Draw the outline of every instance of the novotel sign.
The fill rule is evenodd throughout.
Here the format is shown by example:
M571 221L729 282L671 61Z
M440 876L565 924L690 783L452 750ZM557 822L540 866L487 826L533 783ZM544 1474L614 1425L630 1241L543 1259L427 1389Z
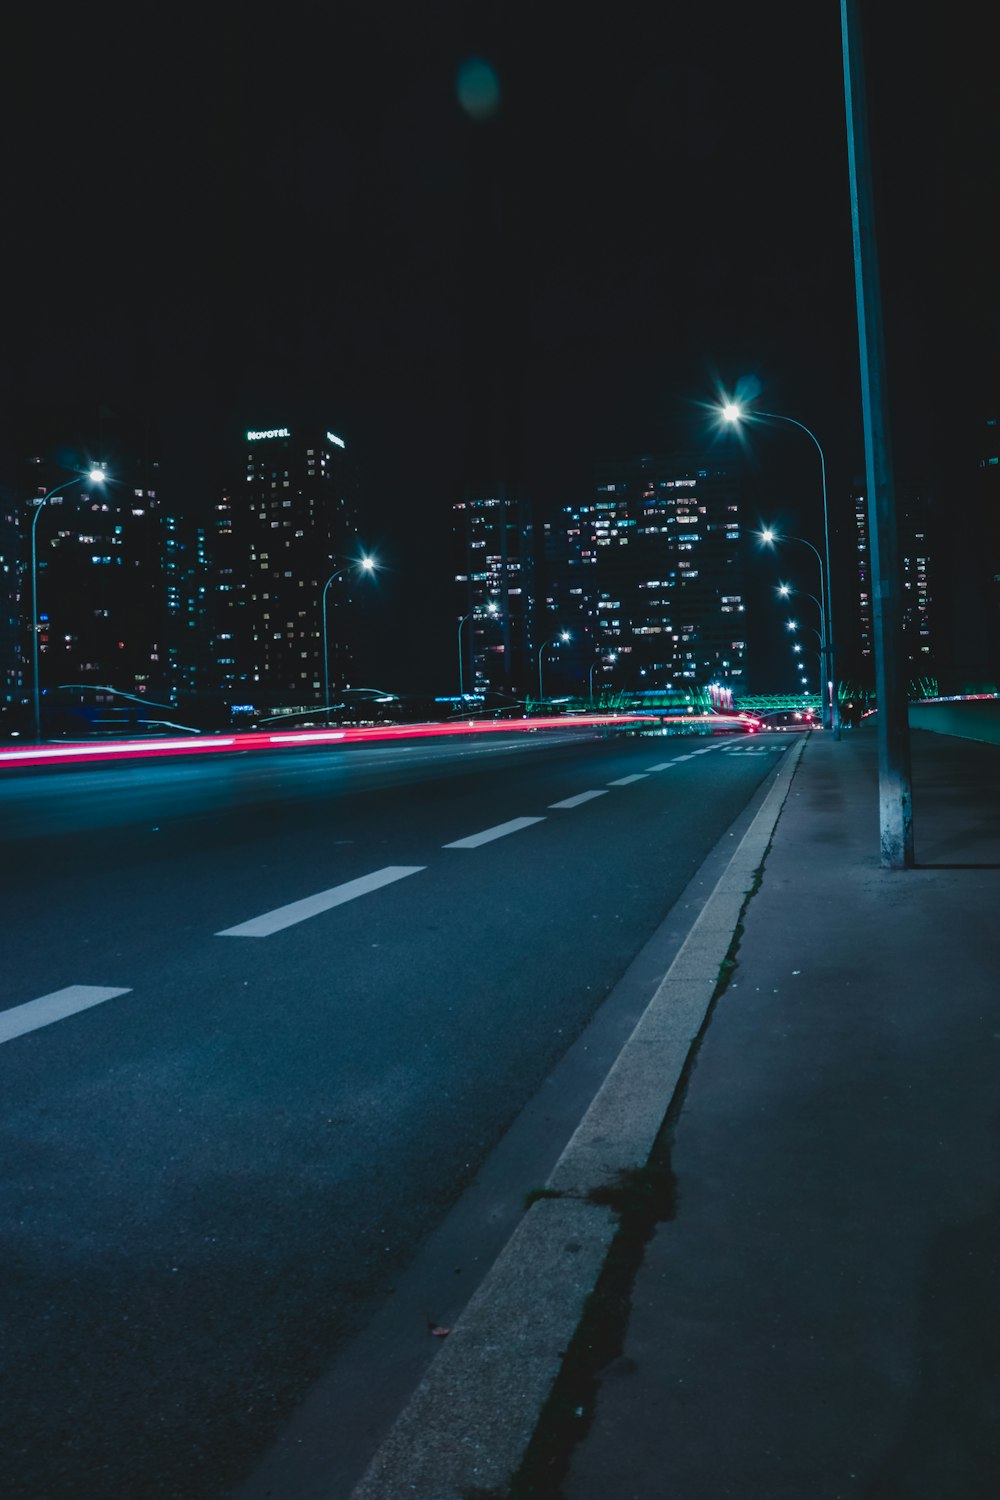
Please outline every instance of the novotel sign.
M271 439L283 437L290 437L290 430L286 426L281 428L265 430L248 430L246 435L248 441Z

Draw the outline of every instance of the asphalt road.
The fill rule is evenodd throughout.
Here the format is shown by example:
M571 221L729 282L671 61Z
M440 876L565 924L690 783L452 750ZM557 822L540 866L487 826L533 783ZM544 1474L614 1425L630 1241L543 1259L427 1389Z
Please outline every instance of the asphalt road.
M4 958L0 978L3 1263L3 1495L47 1500L224 1496L249 1475L296 1404L385 1301L395 1280L452 1208L785 750L788 739L600 739L560 736L343 750L311 749L193 763L171 761L13 775L2 780Z

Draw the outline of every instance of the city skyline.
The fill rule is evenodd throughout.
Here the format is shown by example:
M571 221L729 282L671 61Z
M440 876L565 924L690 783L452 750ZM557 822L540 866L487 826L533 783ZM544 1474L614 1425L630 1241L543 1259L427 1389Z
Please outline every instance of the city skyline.
M0 343L0 801L2 808L3 1287L5 1500L610 1498L774 1500L835 1493L926 1500L1000 1493L995 1371L996 910L1000 896L1000 236L995 15L981 4L842 0L630 0L594 11L575 0L354 0L182 9L96 0L84 7L16 6L4 20L4 313Z
M452 623L426 606L449 586L451 507L485 485L531 501L542 523L583 498L599 459L719 448L725 458L737 436L716 431L715 405L733 395L808 424L827 452L834 598L852 593L855 519L849 494L863 467L839 28L835 4L808 9L780 0L763 9L630 11L568 28L559 9L443 5L424 17L345 6L335 23L293 7L268 34L205 17L196 41L171 30L138 66L110 6L70 25L55 44L31 16L17 17L11 38L20 66L5 105L33 124L9 181L16 288L0 360L0 465L6 505L25 499L18 464L44 430L53 457L82 405L157 424L161 467L173 477L179 515L208 526L221 488L240 467L245 430L312 421L345 431L366 481L365 543L383 561L369 634L376 656L392 650L406 681L425 670L410 624L421 617L433 660L452 655ZM1000 303L991 270L996 236L980 187L998 150L985 50L966 46L959 22L942 38L925 7L910 8L906 27L864 5L896 478L901 497L925 493L963 516L933 587L941 637L953 609L967 638L988 627L995 600L968 607L967 579L996 541L975 471L983 423L996 416ZM796 435L756 424L742 446L748 470L746 527L769 524L817 541L823 524L814 456ZM781 661L780 627L752 644L756 660ZM947 110L927 112L923 80L947 91ZM100 53L101 68L81 86L76 59ZM769 580L747 612L760 623ZM47 185L79 182L68 200Z
M762 541L752 496L754 468L741 444L691 453L601 460L581 498L548 521L524 494L512 501L486 488L451 507L455 565L448 593L434 600L408 632L424 662L420 679L405 678L386 635L395 623L381 593L385 560L366 545L365 477L351 460L349 442L326 425L244 429L242 469L225 481L207 517L179 515L178 491L147 448L151 423L134 426L132 451L106 418L102 438L118 458L99 483L37 457L29 462L39 496L70 478L37 519L29 502L8 514L2 553L8 613L2 648L6 705L27 702L29 656L27 539L38 531L42 689L63 683L100 684L165 705L184 699L194 717L226 722L230 704L249 715L322 703L324 679L333 694L377 681L380 691L441 695L463 690L535 697L538 646L553 636L547 671L550 689L587 698L604 687L630 692L728 684L736 696L793 690L798 670L813 694L820 688L811 641L814 563L779 524L774 544ZM964 663L955 657L938 590L948 566L949 511L925 494L899 497L906 672L919 691L989 687L991 668L985 652ZM857 484L849 497L856 530L853 573L838 580L838 678L852 692L871 693L872 666L866 506ZM433 653L434 624L445 627L449 650ZM995 479L988 455L977 460L983 484ZM102 439L81 442L78 457L98 453ZM777 643L766 656L748 645L769 638ZM789 640L790 617L804 611L801 629Z

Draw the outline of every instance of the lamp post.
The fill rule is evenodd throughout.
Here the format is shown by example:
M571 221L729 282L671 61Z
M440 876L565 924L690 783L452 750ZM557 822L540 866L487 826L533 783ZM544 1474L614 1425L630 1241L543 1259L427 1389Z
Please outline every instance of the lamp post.
M906 678L902 640L902 606L891 436L889 421L879 265L862 37L857 0L840 0L848 155L869 531L876 679L879 785L880 859L882 869L912 868L914 860L911 763Z
M538 653L538 670L539 704L543 701L542 656L546 646L557 640L565 642L570 639L570 632L564 629L546 640L540 645Z
M38 519L45 504L55 495L77 483L89 480L94 483L103 483L107 477L103 468L93 468L88 473L77 475L51 490L36 501L31 528L31 566L33 698L34 742L38 744L41 738L40 711L39 644L38 638L39 628L37 601L37 556L36 531Z
M477 610L473 609L460 620L457 633L458 651L459 699L464 699L463 657L462 642L462 630L466 623L475 616ZM498 606L490 600L486 607L486 614L491 617L497 614Z
M774 545L780 541L791 541L805 546L816 556L820 577L820 598L807 594L819 607L822 633L821 652L827 663L829 705L825 701L826 695L821 691L821 705L825 716L828 706L829 716L829 726L834 732L835 738L839 738L839 716L834 688L834 675L832 666L833 654L830 632L831 628L829 610L822 601L829 601L830 596L828 575L824 568L823 558L816 547L805 538L793 536L779 536L769 527L759 533L761 541L768 545ZM779 586L780 593L788 586Z
M369 556L362 556L361 558L350 562L335 570L326 581L322 593L321 607L322 621L324 705L326 722L329 726L330 712L330 701L328 651L327 594L332 582L352 567L357 567L363 572L371 573L377 567L374 559Z
M743 420L765 419L782 421L794 426L806 433L816 447L820 459L824 536L824 546L826 565L826 587L820 591L824 599L828 634L824 646L830 690L830 725L836 740L840 737L839 706L835 689L835 682L830 557L830 541L825 456L821 445L813 432L804 423L788 416L757 410L749 413L736 402L726 402L721 409L722 419L727 423L736 424Z
M817 597L806 591L798 589L786 584L781 584L777 586L777 591L781 597L787 599L793 596L801 596L809 599L816 605L819 612L822 625L823 617L823 606L821 601Z
M595 667L601 660L600 652L591 664L589 671L589 701L592 708L594 701L593 676ZM617 658L615 653L610 653L604 660L604 664L608 665L613 664Z

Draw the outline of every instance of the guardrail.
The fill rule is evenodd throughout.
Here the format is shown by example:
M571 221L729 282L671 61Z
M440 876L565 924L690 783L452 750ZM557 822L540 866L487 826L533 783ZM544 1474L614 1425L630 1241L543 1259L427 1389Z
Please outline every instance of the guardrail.
M923 700L909 704L909 723L911 728L993 743L1000 743L1000 699L984 697L950 700Z

